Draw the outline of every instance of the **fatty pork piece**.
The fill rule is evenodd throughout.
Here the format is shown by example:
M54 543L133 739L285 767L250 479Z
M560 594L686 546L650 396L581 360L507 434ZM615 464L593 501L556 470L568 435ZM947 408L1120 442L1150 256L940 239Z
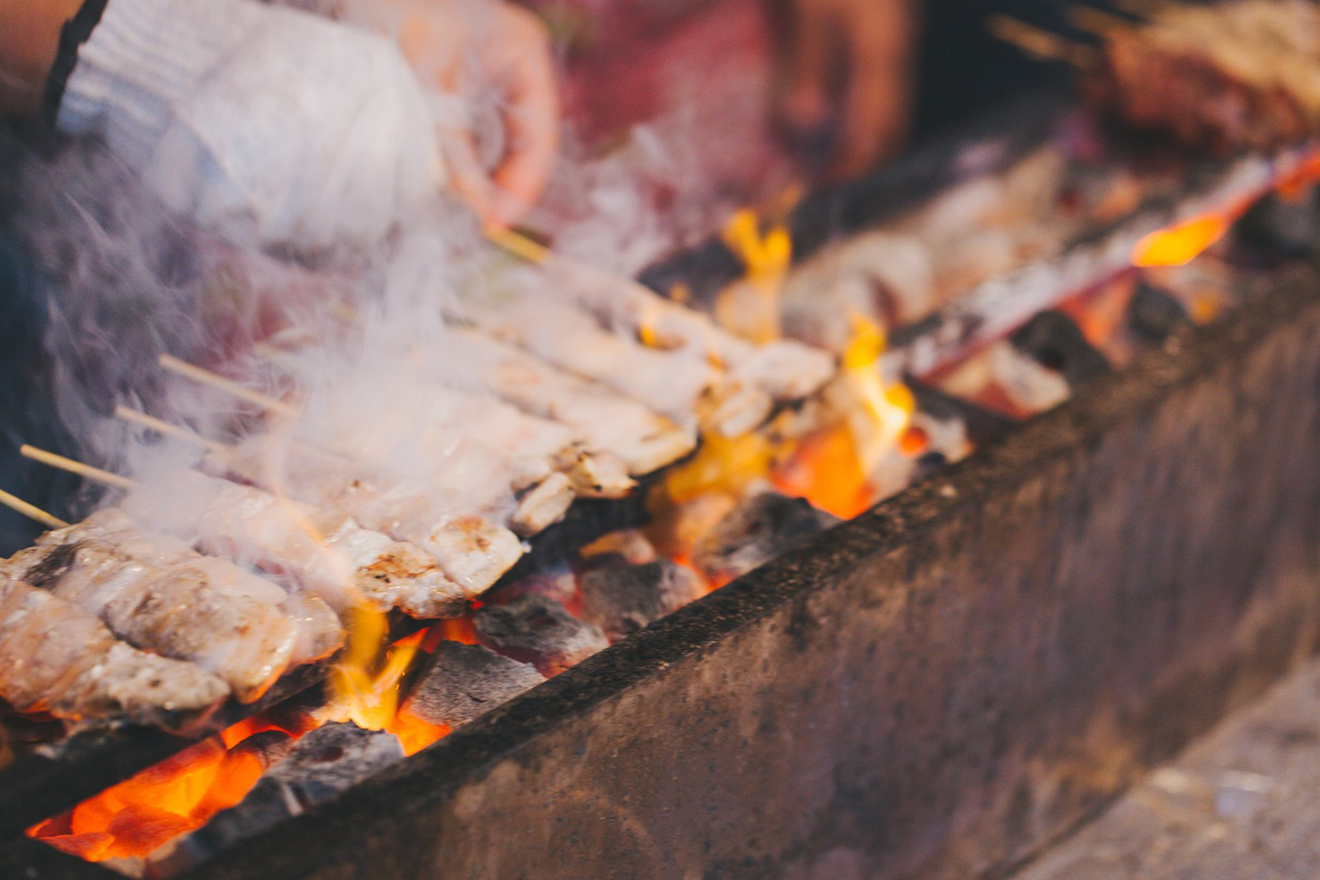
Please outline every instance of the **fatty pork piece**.
M474 593L443 573L430 553L361 526L348 516L280 499L266 491L188 470L179 470L168 482L168 489L139 489L125 498L124 507L141 521L199 543L204 549L232 559L250 561L272 571L285 573L341 613L363 602L383 612L395 608L422 619L456 616Z
M91 613L52 594L9 578L0 577L0 695L20 712L46 712L70 722L123 716L134 722L180 730L203 722L230 692L223 680L191 663L169 659L135 649L115 639L108 629Z
M29 582L96 615L117 636L132 645L170 658L191 661L224 680L242 703L258 699L290 666L299 635L297 625L273 606L242 596L227 595L212 588L204 572L187 566L157 567L125 554L103 540L73 533L69 544L54 543L22 550L8 562L10 576Z
M598 383L585 380L536 358L522 350L471 328L453 327L450 332L458 361L470 365L476 380L490 392L525 411L569 426L590 448L608 451L622 460L632 476L647 475L688 455L697 445L697 433Z
M342 595L348 579L369 602L388 609L387 601L418 618L451 617L462 612L467 602L493 585L524 554L521 542L513 532L479 515L461 512L458 500L445 497L435 486L420 480L403 480L384 474L364 474L362 466L330 453L301 448L291 454L282 474L290 493L313 506L278 501L267 493L210 477L231 501L207 506L234 511L223 531L242 536L257 508L285 543L297 547L302 567L330 592ZM260 484L266 480L258 443L252 445L253 455L228 454L214 464ZM254 533L249 537L273 546L276 561L281 543ZM463 478L476 479L490 472L473 465ZM239 515L240 493L248 495L248 511Z

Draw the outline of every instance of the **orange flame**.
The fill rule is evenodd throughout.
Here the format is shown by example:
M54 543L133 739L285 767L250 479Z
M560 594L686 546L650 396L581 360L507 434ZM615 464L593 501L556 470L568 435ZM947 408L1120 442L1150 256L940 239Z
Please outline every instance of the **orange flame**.
M1183 266L1190 262L1223 237L1231 226L1233 218L1212 213L1145 236L1135 246L1132 261L1135 266L1146 268Z
M762 234L760 221L754 211L742 210L735 213L724 229L724 239L727 245L744 260L747 271L745 283L732 285L722 293L715 304L716 319L724 326L757 343L767 343L781 336L781 322L779 294L790 267L792 252L792 241L787 229L777 226Z
M226 742L236 738L239 730L232 728L182 752L89 799L71 811L30 828L27 835L92 862L118 858L145 857L165 843L205 825L215 814L236 805L248 794L264 770L254 753L226 749Z
M880 367L880 358L887 341L880 325L857 313L853 317L855 335L843 355L843 380L850 385L861 407L848 413L848 420L863 470L868 473L897 445L909 426L916 407L915 399L909 389L901 383L885 383Z

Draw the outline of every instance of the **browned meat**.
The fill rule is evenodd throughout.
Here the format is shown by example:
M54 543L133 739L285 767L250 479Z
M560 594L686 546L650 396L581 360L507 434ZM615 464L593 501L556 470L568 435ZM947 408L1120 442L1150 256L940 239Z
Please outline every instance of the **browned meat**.
M0 695L22 712L46 711L60 718L76 721L122 715L136 722L179 729L202 720L228 695L229 689L219 678L192 664L148 654L117 641L106 627L89 612L49 593L11 579L0 579Z
M132 558L95 538L85 537L76 544L38 546L17 554L9 565L10 574L22 580L31 575L38 585L98 616L118 637L130 644L175 659L193 661L227 681L240 701L249 702L259 698L290 665L299 637L299 627L277 608L242 595L229 595L212 588L203 570L180 565L165 570Z

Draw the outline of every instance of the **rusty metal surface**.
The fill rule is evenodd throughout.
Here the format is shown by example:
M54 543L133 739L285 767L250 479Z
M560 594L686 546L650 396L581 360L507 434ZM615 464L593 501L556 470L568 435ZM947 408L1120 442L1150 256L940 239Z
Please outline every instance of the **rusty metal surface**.
M1104 381L989 450L589 660L350 793L194 873L199 880L254 878L729 878L958 877L999 873L1111 799L1115 793L1306 657L1320 644L1320 540L1320 470L1313 465L1320 434L1320 287L1309 277L1259 299L1248 313L1174 341L1170 349ZM31 865L23 844L9 844L0 865L34 867L27 877L68 876Z

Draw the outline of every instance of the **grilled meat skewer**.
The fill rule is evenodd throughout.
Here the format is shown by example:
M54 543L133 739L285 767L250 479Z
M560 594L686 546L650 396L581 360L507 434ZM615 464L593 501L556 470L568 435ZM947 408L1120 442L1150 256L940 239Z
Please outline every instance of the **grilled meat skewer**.
M443 572L453 586L449 594L458 601L442 613L416 616L453 616L471 600L494 584L525 552L516 534L482 516L463 512L472 509L475 497L484 491L494 504L513 497L503 489L494 493L488 476L493 466L479 449L461 445L450 451L459 475L471 483L449 488L459 495L445 498L431 481L405 480L380 472L369 472L362 466L335 454L307 448L297 449L282 467L289 491L323 511L337 511L356 527L358 522L379 534L392 535L417 554L425 557L432 568ZM262 484L271 476L261 462L261 444L253 445L251 456L228 455L218 460L246 479Z
M0 695L22 713L44 711L64 720L77 721L121 715L135 722L179 730L203 722L228 695L229 687L219 678L187 662L160 657L119 642L93 614L50 593L8 578L0 578Z
M344 643L345 633L337 615L322 599L310 593L286 591L281 585L222 558L202 555L185 542L175 537L145 531L121 510L110 508L96 512L78 524L47 533L37 540L38 546L55 546L75 544L85 538L93 539L134 560L170 570L185 570L203 575L210 589L224 596L241 597L273 607L296 625L298 633L291 661L296 666L330 657Z
M529 413L566 424L591 448L607 451L619 457L633 477L649 474L688 455L697 445L695 433L616 392L549 365L518 348L469 328L455 327L451 329L460 360L470 365L474 375L490 392Z
M455 616L465 608L468 600L497 580L504 560L491 560L464 534L462 524L453 524L450 531L462 533L449 539L450 568L474 581L490 580L478 588L463 586L443 571L430 552L362 526L350 516L279 498L265 490L182 469L171 483L169 495L142 489L128 496L123 507L142 521L197 542L207 550L229 558L254 562L266 570L288 573L294 580L341 612L363 601L384 612L396 608L422 619Z
M298 627L274 607L243 596L226 595L211 588L203 571L182 566L159 568L120 552L107 542L74 533L72 542L32 547L18 553L6 563L7 575L41 588L96 615L115 636L136 647L174 659L191 661L224 680L241 702L252 702L261 696L289 667L298 638Z

